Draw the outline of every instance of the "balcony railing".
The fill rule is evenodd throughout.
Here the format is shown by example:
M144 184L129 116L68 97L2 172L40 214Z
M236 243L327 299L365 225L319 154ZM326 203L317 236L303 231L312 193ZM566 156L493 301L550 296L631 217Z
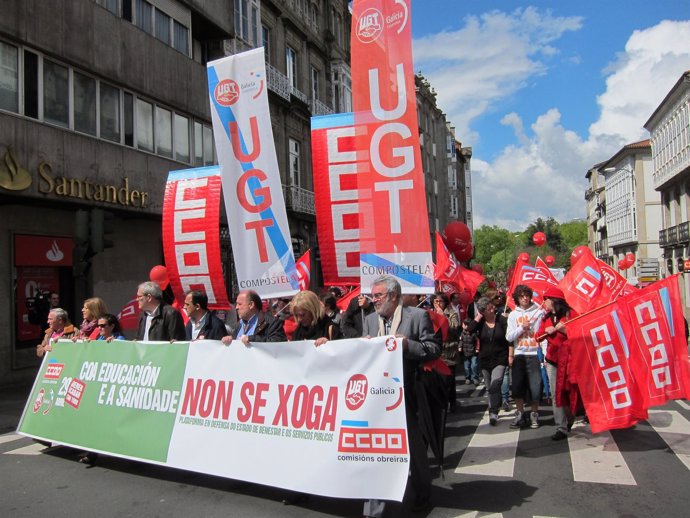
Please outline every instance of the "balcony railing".
M659 231L659 245L660 247L664 247L668 246L667 237L667 229L663 229Z
M312 115L329 115L334 113L334 110L324 103L314 98L312 101L312 108L311 106Z
M288 78L273 66L266 62L268 88L275 93L288 101L290 100L291 85L290 84Z
M672 246L670 245L674 245L678 243L678 226L674 226L666 229L667 231L667 245Z
M681 243L686 243L690 241L690 222L685 222L678 225L678 241Z
M290 90L291 95L295 97L300 100L306 104L310 104L307 95L302 92L295 87L291 85Z
M315 215L314 193L313 192L294 185L283 185L283 192L287 209L297 212L305 214Z
M596 241L594 246L595 252L595 256L599 258L608 257L608 241L605 239Z

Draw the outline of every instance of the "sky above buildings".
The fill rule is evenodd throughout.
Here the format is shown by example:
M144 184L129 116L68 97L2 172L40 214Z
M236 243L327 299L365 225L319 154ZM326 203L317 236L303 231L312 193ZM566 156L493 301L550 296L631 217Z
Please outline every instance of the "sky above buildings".
M413 55L415 70L422 73L436 91L438 105L456 129L456 139L473 148L472 175L474 226L493 225L521 231L538 217L553 217L560 222L585 217L585 174L592 165L608 159L624 145L650 137L643 125L684 71L690 70L690 0L561 0L524 2L520 0L412 0Z

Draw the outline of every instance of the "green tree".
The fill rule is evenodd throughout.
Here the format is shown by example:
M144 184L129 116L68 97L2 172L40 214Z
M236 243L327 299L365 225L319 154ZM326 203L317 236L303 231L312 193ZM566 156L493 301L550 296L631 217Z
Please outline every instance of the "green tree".
M575 220L567 222L560 225L560 231L567 251L573 252L571 251L578 246L587 245L588 241L587 225L586 221Z
M533 235L537 232L542 232L546 235L547 245L553 250L560 252L565 252L566 248L561 235L559 223L554 218L550 217L545 221L541 218L539 218L533 223L528 226L525 232L524 242L526 246L533 246Z

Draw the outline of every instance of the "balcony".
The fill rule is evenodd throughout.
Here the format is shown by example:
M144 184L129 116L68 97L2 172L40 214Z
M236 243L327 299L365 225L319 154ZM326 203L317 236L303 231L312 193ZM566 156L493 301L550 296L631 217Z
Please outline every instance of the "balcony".
M316 99L313 99L311 107L312 115L316 116L321 115L329 115L334 113L334 110L324 103Z
M674 226L666 229L667 233L667 245L670 246L678 244L679 240L678 239L678 226Z
M313 192L294 185L283 185L283 192L285 200L286 209L305 214L315 215L314 193Z
M598 258L603 258L608 257L608 243L607 239L601 239L603 240L596 241L594 245L595 256Z
M301 101L305 104L309 104L309 101L307 95L302 92L295 87L291 85L290 86L290 94L294 97L295 97Z
M667 229L663 229L659 231L659 245L660 247L664 247L668 246L667 239Z
M290 101L291 86L287 77L274 67L268 63L266 63L268 89L272 91L281 97L288 101Z
M686 243L690 242L690 222L685 222L678 225L678 241L681 243Z

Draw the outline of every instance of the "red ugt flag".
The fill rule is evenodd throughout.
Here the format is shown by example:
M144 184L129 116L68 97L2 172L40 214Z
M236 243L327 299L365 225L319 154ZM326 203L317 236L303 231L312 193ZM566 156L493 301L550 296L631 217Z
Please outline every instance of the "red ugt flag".
M311 258L310 249L297 260L295 264L295 268L297 273L300 291L304 291L309 289L310 281L311 262Z

